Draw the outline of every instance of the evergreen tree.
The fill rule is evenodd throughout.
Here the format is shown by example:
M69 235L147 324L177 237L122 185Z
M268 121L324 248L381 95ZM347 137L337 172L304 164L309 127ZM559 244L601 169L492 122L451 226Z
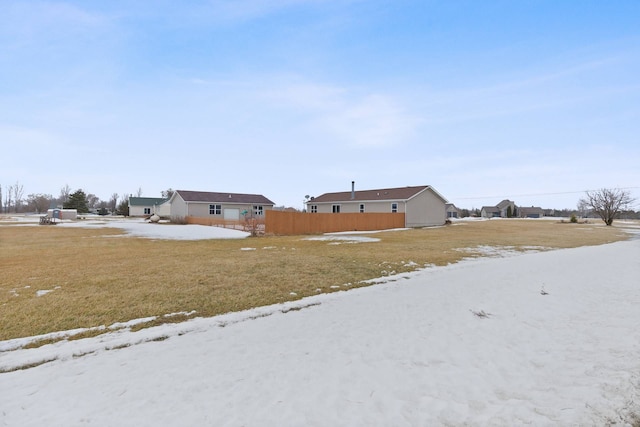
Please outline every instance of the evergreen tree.
M75 192L69 195L69 199L63 204L63 209L76 209L78 213L88 213L89 211L87 197L85 193L80 189Z

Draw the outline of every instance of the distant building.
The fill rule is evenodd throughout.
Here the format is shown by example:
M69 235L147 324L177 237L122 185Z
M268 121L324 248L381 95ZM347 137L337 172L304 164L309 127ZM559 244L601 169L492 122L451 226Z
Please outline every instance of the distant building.
M141 217L150 216L156 213L160 215L158 211L159 210L159 206L168 201L164 198L136 197L129 197L128 203L129 211L129 216L136 217Z
M482 206L480 216L486 218L500 217L501 218L516 217L516 206L514 202L507 199L503 200L495 206Z
M461 217L461 213L459 209L452 203L449 203L445 204L446 208L446 217L449 218L459 218Z
M545 216L545 212L542 208L538 207L532 207L534 206L530 207L519 207L518 209L519 217L524 218L541 218Z

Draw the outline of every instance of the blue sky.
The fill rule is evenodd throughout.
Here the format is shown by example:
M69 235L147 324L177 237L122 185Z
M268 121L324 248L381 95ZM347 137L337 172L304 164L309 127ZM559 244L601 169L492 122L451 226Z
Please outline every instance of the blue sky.
M429 184L461 208L482 207L509 197L521 206L535 205L550 208L574 208L585 190L614 187L627 188L640 199L640 5L639 1L408 1L255 0L163 1L0 1L0 186L23 184L25 193L58 194L65 184L107 200L113 194L137 193L156 198L165 188L264 194L277 204L301 208L305 195L317 196L325 192L350 191L352 179L359 190Z

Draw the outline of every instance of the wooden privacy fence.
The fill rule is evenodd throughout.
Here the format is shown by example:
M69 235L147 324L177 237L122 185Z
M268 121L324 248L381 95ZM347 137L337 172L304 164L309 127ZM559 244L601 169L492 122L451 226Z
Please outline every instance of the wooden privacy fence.
M188 224L192 224L212 226L240 230L263 235L265 223L264 218L251 218L240 220L227 220L219 218L207 218L188 216L185 219Z
M308 213L265 210L265 233L279 235L291 235L318 234L330 232L355 231L372 231L405 227L405 213Z

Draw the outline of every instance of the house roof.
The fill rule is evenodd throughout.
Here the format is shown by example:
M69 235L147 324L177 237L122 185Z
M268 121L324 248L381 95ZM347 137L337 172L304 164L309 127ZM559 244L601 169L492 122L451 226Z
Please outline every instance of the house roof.
M269 205L274 205L274 203L263 195L253 194L230 193L210 192L178 190L174 193L181 195L179 196L186 202L217 203L231 203L246 204Z
M394 200L405 201L414 197L425 190L429 189L446 203L448 201L430 186L425 185L421 186L409 186L405 187L354 191L352 199L352 191L330 193L326 193L311 199L308 203L352 202L357 201L361 202L366 201L373 201Z
M507 208L509 206L514 204L515 203L507 199L503 200L495 206L498 208L501 209Z
M536 207L532 206L530 207L520 207L519 209L521 214L532 213L544 213L544 210L540 207Z
M484 206L480 209L488 212L500 212L500 210L498 207L494 206Z
M139 197L130 197L128 202L129 206L149 206L158 205L163 203L169 199L161 198Z

